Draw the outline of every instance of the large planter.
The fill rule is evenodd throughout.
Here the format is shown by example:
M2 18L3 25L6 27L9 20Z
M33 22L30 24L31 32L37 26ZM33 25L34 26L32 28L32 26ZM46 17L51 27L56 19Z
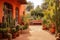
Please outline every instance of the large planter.
M42 29L45 30L47 30L46 24L45 26L44 23Z
M20 34L19 32L21 31L17 31L16 34L17 38Z
M55 24L53 23L51 23L51 28L54 28L55 30Z
M16 33L12 33L12 37L13 39L16 38L17 33L15 32Z
M53 23L52 22L49 29L50 33L54 34L55 32L55 24Z
M53 28L51 28L49 29L50 33L54 34L55 33L55 29Z

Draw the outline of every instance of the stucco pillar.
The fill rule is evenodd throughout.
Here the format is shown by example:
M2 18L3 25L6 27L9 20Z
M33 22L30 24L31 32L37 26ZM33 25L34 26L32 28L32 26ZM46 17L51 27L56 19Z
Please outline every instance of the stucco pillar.
M19 8L19 16L18 21L21 25L22 19L22 17L25 10L25 5L21 4Z
M0 1L0 23L2 23L2 19L3 15L4 11L3 13L3 3L4 2Z
M21 21L20 11L20 7L19 5L19 9L18 18L18 22L20 25Z

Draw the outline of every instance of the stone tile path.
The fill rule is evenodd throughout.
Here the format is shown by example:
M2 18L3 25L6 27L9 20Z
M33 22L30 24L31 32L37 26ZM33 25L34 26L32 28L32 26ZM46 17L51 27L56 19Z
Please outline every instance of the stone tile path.
M30 33L25 34L21 34L20 36L15 39L12 40L55 40L55 36L46 31L42 30L42 26L29 26L30 30Z

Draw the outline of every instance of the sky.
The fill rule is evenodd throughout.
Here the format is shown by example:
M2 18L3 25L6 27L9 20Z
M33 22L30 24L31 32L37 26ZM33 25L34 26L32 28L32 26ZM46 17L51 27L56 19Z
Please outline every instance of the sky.
M42 6L40 5L45 1L41 0L27 0L27 2L30 1L34 3L34 8L38 7L36 6L38 5Z

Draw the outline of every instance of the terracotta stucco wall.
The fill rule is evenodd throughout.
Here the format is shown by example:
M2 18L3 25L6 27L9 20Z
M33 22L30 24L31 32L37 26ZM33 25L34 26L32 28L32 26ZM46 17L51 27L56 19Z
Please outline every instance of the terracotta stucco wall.
M16 11L15 10L17 6L19 9L19 13L18 20L19 24L21 20L21 16L23 15L23 11L25 10L25 5L23 4L19 4L21 3L16 2L16 0L0 0L0 24L2 22L2 18L4 14L3 9L4 2L6 2L12 5L13 8L12 11L13 12L12 15L14 19L16 15L15 14Z
M26 6L23 4L21 4L20 7L20 16L23 16L23 12L25 11Z
M19 12L19 20L18 20L20 24L22 20L21 19L23 15L24 10L25 12L26 5L25 4L21 4L19 8L20 9Z
M2 22L3 12L3 2L0 0L0 24Z

